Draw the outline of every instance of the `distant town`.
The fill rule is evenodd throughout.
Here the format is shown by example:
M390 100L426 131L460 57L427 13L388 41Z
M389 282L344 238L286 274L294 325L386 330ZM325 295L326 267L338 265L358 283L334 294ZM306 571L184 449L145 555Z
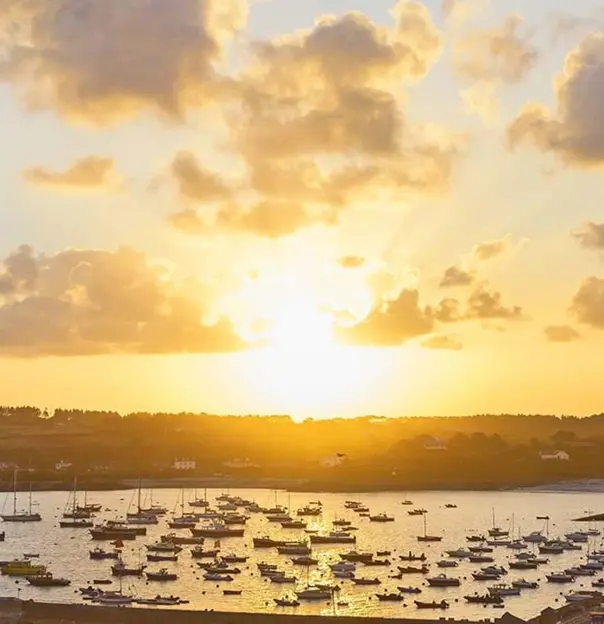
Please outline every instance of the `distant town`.
M206 414L135 413L124 415L113 412L56 409L52 413L35 407L5 407L0 407L0 482L5 489L11 486L14 469L28 473L19 478L21 487L69 484L75 475L89 488L112 488L139 478L165 480L182 479L267 485L268 481L282 482L290 487L347 491L390 489L457 488L493 489L544 484L567 480L604 478L604 414L584 418L522 415L480 415L468 417L428 417L384 418L373 416L296 423L287 416L218 416Z

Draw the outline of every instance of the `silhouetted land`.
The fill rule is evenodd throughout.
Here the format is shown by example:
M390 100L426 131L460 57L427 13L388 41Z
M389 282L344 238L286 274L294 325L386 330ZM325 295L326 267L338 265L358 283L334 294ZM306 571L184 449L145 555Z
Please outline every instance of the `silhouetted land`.
M604 478L604 413L587 418L521 415L482 415L467 417L434 417L387 419L372 417L296 423L286 416L223 417L204 414L135 414L58 410L51 415L31 407L0 407L0 479L6 488L12 476L12 463L31 472L20 477L24 487L30 481L37 487L68 487L75 474L85 488L115 488L140 477L166 485L178 479L194 484L221 487L236 486L285 487L307 490L363 491L367 490L459 489L463 488L488 489L545 484L566 480ZM195 471L174 470L174 458L189 458L197 462ZM558 451L568 454L569 460L543 460L542 455ZM340 454L339 465L327 466L325 459L335 459ZM72 465L58 472L54 467L62 461ZM233 466L233 458L247 460Z

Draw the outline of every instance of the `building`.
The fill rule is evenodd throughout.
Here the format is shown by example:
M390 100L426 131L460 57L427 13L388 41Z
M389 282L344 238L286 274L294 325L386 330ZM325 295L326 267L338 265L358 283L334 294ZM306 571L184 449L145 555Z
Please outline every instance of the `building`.
M551 453L541 453L540 456L541 460L546 461L567 461L571 458L567 452L558 450Z
M72 462L70 462L65 460L61 460L55 464L55 470L58 471L63 471L68 469L72 467Z
M192 459L186 458L176 458L172 464L172 468L176 470L187 471L191 471L196 469L196 461Z

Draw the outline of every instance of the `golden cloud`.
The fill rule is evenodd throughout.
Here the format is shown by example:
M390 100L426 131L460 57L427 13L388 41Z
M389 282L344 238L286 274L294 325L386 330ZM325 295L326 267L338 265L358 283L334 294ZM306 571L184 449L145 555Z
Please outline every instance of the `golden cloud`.
M468 286L474 283L475 279L474 274L459 267L455 266L452 266L447 268L440 282L440 288Z
M153 264L141 253L129 248L122 248L115 252L91 250L66 250L53 255L36 256L31 247L23 246L4 260L0 272L0 350L4 355L21 356L101 354L106 353L228 352L245 348L244 344L235 333L229 322L223 319L211 325L203 320L207 312L204 308L201 288L194 289L191 281L179 286L165 269Z
M232 190L228 183L219 175L208 170L199 164L193 153L182 151L175 156L171 165L171 174L178 187L181 198L200 203L226 199L231 196Z
M555 82L556 110L552 111L540 103L527 104L508 128L508 141L512 148L525 143L529 143L541 151L553 153L566 163L576 166L601 166L604 162L604 114L601 106L604 80L604 33L591 33L566 57L563 70Z
M544 329L544 333L548 342L563 343L568 343L579 339L580 335L574 328L568 325L560 325L558 326L549 326Z
M54 110L66 119L105 124L149 110L174 120L183 120L189 107L198 107L213 99L222 82L213 65L221 59L224 41L244 22L246 4L237 0L160 0L105 2L94 0L11 0L3 28L3 54L0 63L0 79L15 85L29 108Z
M584 280L580 286L572 301L570 311L579 322L597 329L604 329L604 279L592 276Z
M79 160L63 171L52 171L40 166L29 169L24 172L24 176L27 181L35 185L70 190L101 190L113 187L117 179L114 160L110 158L105 158L94 156L89 156Z

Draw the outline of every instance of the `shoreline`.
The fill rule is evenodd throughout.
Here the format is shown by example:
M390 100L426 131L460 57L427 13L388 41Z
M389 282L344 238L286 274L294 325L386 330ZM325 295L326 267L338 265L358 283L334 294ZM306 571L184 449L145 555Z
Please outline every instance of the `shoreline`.
M328 484L299 479L267 479L212 477L169 477L165 478L148 478L142 479L143 488L162 489L187 488L228 490L269 489L302 493L306 492L315 494L328 493L340 494L375 493L406 493L430 491L455 492L467 491L482 492L506 492L593 493L604 492L604 479L587 479L554 481L538 484L508 484L495 487L489 484L463 483L458 484L444 483L431 483L424 486L418 485L391 486L380 484L371 485L363 484L356 487L343 487L333 483ZM78 482L79 489L90 491L108 491L131 490L138 488L139 480L134 478L88 479L79 477ZM73 476L59 479L33 480L31 486L33 491L71 491L73 487ZM5 481L0 484L0 493L12 492L12 488L9 482ZM17 491L29 491L30 484L25 478Z

